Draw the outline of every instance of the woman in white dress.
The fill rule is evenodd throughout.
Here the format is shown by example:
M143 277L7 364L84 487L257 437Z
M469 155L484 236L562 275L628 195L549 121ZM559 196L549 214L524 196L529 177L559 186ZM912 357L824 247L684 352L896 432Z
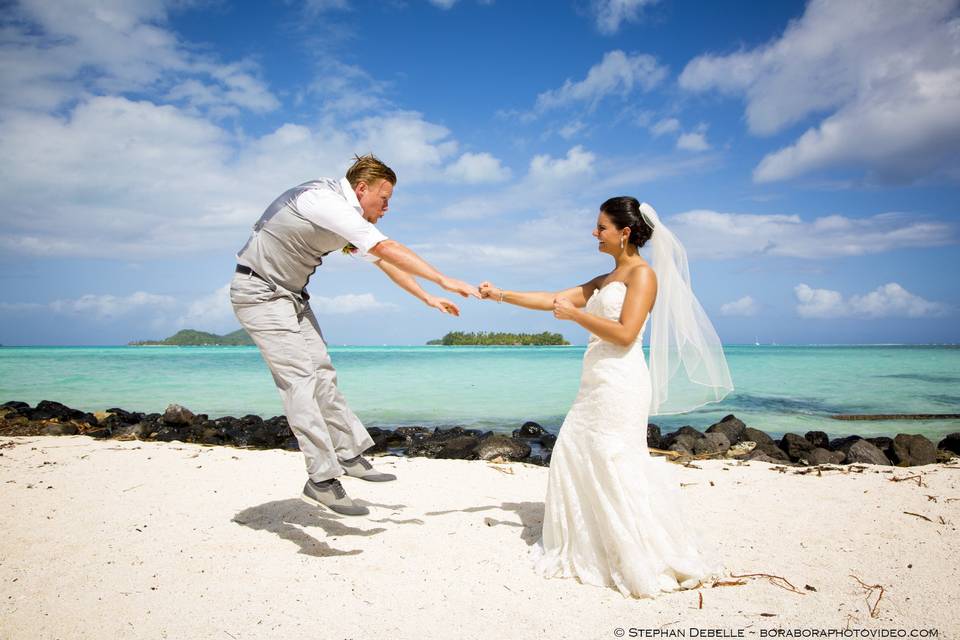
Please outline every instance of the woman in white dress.
M614 258L614 269L577 287L554 293L507 291L485 281L479 286L482 297L533 309L551 310L557 318L576 322L590 332L578 395L562 425L551 457L542 539L536 548L536 570L546 577L575 577L584 583L615 587L624 595L642 597L683 588L692 588L720 574L721 563L702 554L683 515L678 480L666 460L649 456L645 437L649 415L682 412L721 398L733 388L718 337L690 288L685 251L648 205L630 197L616 197L602 204L593 234L599 242L598 249ZM649 369L643 355L642 338L649 317L652 321ZM652 266L637 251L649 242L652 252Z

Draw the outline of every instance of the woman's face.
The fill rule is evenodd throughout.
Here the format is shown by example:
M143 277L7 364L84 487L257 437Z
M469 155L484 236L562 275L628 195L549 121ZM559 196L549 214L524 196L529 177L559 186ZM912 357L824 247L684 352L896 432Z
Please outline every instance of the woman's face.
M622 229L619 231L609 217L603 211L599 211L596 227L593 232L593 236L598 239L598 250L602 252L614 254L621 250L621 239L624 234Z

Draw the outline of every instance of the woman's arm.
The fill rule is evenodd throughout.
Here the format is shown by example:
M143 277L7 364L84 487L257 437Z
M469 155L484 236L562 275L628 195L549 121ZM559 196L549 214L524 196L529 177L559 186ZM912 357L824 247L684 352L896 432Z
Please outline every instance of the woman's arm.
M510 291L498 288L489 282L482 282L479 288L482 298L511 304L531 309L548 311L554 309L554 301L559 297L563 297L569 300L577 307L583 307L605 276L601 275L583 284L558 292L526 292Z
M448 300L430 295L422 288L414 277L405 271L382 259L375 263L393 282L406 291L429 306L436 308L442 312L451 314L459 317L459 308Z
M627 291L619 320L611 320L594 315L576 307L569 299L558 297L554 306L554 315L559 319L567 319L572 320L603 340L622 346L629 346L636 340L645 320L653 306L657 291L656 275L650 267L634 268L624 281L627 286Z

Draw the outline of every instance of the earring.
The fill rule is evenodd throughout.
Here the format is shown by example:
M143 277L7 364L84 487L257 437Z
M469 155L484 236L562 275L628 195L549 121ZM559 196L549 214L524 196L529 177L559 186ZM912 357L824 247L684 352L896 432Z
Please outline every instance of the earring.
M621 249L624 249L625 243L625 241L623 237L621 237L620 246Z

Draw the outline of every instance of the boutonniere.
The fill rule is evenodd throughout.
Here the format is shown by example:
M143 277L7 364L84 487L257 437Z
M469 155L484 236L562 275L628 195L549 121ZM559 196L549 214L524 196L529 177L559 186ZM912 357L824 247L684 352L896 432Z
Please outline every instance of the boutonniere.
M347 243L342 249L343 254L351 255L357 253L358 249L351 243Z

